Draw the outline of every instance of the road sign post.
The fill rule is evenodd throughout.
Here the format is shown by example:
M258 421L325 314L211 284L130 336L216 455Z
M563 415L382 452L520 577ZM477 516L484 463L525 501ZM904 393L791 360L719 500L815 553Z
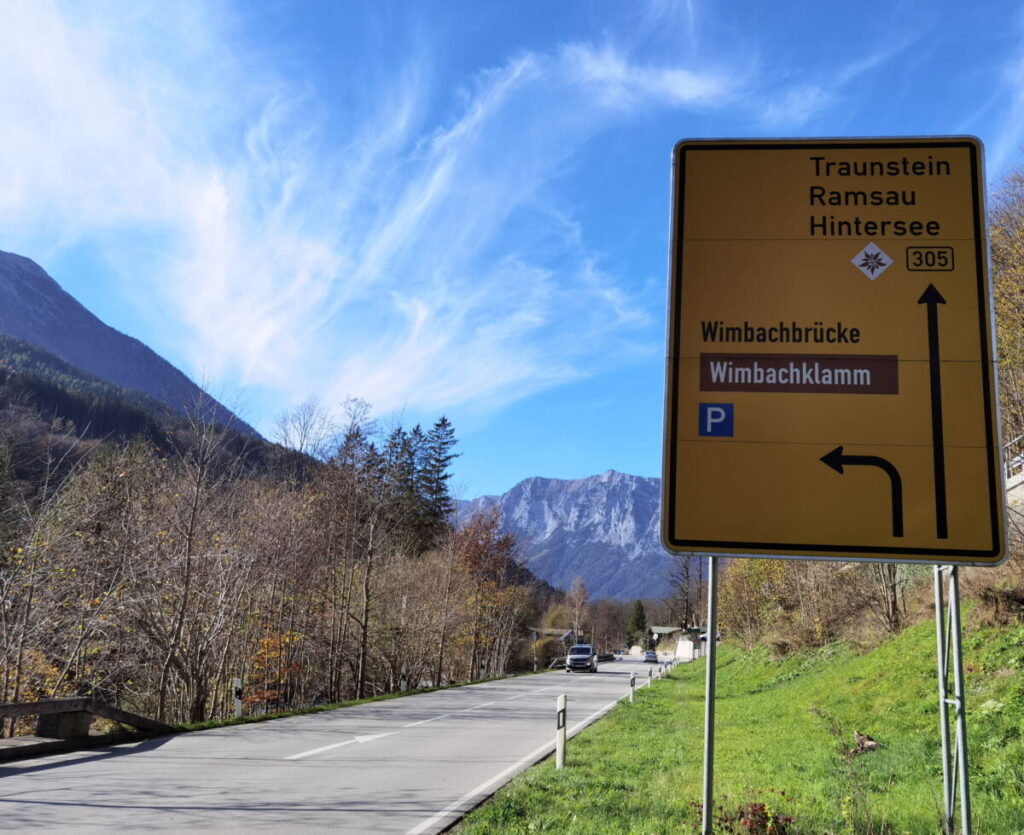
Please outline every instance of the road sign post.
M717 624L717 596L718 564L716 558L708 557L708 590L707 635L705 713L703 798L702 809L702 834L709 835L713 832L713 825L714 725L716 676Z
M962 641L960 625L958 566L943 567L936 565L934 579L936 614L940 725L944 805L943 832L953 833L957 793L959 789L961 820L961 832L967 835L971 832L971 812L967 750L966 699L962 653ZM949 603L947 612L943 601L942 574L949 572ZM951 752L949 728L949 709L954 707L955 747ZM950 660L952 660L953 688L950 696Z
M971 136L877 139L686 141L674 153L669 332L662 513L664 545L675 552L710 555L703 832L711 833L713 769L717 567L713 555L920 563L948 566L950 577L950 641L943 634L939 567L936 586L946 827L952 829L954 793L946 706L954 705L963 833L971 832L957 566L993 566L1005 559L1007 542L991 291L988 274L981 144ZM947 698L950 651L953 657L954 698Z

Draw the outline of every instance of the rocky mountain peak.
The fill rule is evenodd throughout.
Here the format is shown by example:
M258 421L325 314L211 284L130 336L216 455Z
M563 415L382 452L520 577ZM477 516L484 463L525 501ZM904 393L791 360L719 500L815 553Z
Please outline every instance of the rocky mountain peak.
M569 588L577 575L582 577L592 598L612 597L625 600L642 597L660 597L667 593L671 558L662 547L660 537L660 479L631 475L609 470L602 474L573 480L532 477L521 482L501 496L485 496L460 505L460 517L498 507L504 529L518 537L529 569L556 587Z

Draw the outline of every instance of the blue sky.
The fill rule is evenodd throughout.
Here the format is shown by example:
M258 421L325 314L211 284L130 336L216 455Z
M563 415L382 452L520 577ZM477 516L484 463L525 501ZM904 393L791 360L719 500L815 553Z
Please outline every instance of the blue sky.
M670 150L680 138L974 134L985 143L989 185L1020 163L1024 128L1024 12L1018 2L643 2L372 0L365 2L0 2L0 248L33 258L103 321L147 343L271 436L276 417L313 395L336 413L345 397L358 397L409 425L449 415L460 438L456 490L465 497L504 491L526 476L577 478L611 469L650 476L661 472Z

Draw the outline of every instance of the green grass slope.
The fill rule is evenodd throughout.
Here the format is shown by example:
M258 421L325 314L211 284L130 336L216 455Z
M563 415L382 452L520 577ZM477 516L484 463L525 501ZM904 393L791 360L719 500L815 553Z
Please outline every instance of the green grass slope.
M746 653L725 644L719 650L715 772L716 832L854 833L933 833L941 831L942 787L934 624L924 624L911 628L864 654L839 643L774 661L762 649ZM622 703L603 720L570 742L566 769L558 773L550 760L521 775L465 821L460 832L666 833L699 831L702 783L704 663L676 667L669 678L639 692L636 704ZM1024 833L1024 626L973 630L965 640L968 696L968 736L975 833ZM851 757L855 730L880 742L879 749Z

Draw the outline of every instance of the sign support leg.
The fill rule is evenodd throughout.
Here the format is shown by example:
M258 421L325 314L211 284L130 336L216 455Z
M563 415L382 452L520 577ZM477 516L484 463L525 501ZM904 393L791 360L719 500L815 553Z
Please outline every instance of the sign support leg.
M705 705L704 763L703 805L702 810L702 835L712 835L713 792L715 672L717 639L717 591L718 565L716 557L709 557L708 606L706 630L706 682Z
M944 616L945 608L943 590L942 566L935 566L934 571L935 610L937 641L937 661L940 728L941 734L944 827L943 831L947 834L952 832L954 805L954 789L950 766L950 739L948 723L948 706L947 702L948 682L948 654Z
M964 680L958 573L957 566L942 567L936 566L935 571L935 584L940 720L943 766L944 825L945 833L953 833L957 789L959 784L962 835L971 835L971 817L967 747L966 700ZM949 706L953 706L956 726L954 751L950 752ZM944 571L949 571L949 604L947 612L943 605L942 575ZM950 660L952 660L953 682L953 698L949 697Z
M954 697L956 705L956 746L958 750L958 763L961 809L961 832L965 835L971 835L971 819L967 744L966 701L962 649L958 578L959 568L953 565L950 569L950 614L952 626L954 685Z

